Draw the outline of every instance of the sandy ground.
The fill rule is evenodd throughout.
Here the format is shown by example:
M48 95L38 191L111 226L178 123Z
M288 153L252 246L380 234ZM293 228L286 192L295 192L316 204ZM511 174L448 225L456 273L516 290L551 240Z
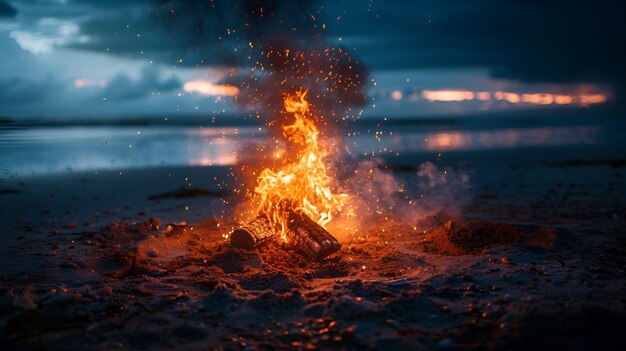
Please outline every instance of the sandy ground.
M472 199L462 212L463 218L445 226L433 225L425 231L416 231L406 219L372 218L359 237L341 238L342 250L324 262L310 262L285 245L273 242L255 251L232 250L223 238L224 228L234 224L227 219L210 215L230 206L228 170L217 168L179 168L63 175L2 180L2 202L0 304L2 349L268 349L386 349L616 349L623 344L623 327L626 323L626 209L623 193L626 188L626 169L619 163L544 162L538 165L507 165L497 172L477 163ZM166 195L182 186L207 191Z

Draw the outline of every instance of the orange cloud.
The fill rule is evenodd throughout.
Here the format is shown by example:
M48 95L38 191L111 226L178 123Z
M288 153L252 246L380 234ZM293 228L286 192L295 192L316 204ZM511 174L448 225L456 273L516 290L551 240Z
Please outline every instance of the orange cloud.
M448 102L453 101L474 100L474 93L470 91L452 90L441 90L437 91L425 90L422 93L422 97L427 100L431 102L436 101L444 101Z
M237 87L229 85L222 85L214 84L207 80L192 80L184 83L183 88L184 91L190 93L199 93L204 95L213 96L235 96L239 93L239 89Z
M581 105L586 106L593 104L603 103L607 101L607 96L602 94L594 94L592 95L583 95L579 96L579 101Z
M103 80L83 79L78 79L74 80L74 87L78 89L87 88L100 87L100 88L104 87L108 84L108 80Z
M440 101L445 102L456 102L472 100L487 101L492 100L506 102L512 104L545 105L572 105L577 104L581 106L604 103L608 101L607 95L599 93L593 94L574 94L570 95L562 94L556 94L540 92L536 93L518 93L502 91L491 92L481 91L476 92L463 90L422 90L421 97L430 102ZM395 97L392 93L392 99L399 100L401 95Z

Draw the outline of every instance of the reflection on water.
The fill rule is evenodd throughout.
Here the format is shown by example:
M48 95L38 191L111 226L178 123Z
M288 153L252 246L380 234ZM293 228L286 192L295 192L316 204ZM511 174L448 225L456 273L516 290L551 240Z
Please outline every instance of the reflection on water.
M566 127L554 128L546 127L544 128L510 129L487 131L457 132L442 132L427 134L425 137L425 149L431 151L442 151L497 148L526 147L531 146L554 146L574 144L594 144L601 130L599 127Z
M258 139L265 134L254 127L232 128L145 127L138 128L128 127L73 127L69 128L43 128L0 131L0 147L2 176L53 173L64 171L73 171L138 168L165 165L229 165L235 162L234 152L240 142Z
M488 130L471 130L417 131L393 132L383 137L366 135L361 134L350 139L350 145L356 146L358 152L376 152L382 150L397 152L416 152L429 151L433 152L496 149L522 147L543 147L569 145L575 144L586 145L597 143L602 133L602 128L595 126L579 126L573 127L516 128Z
M236 152L240 145L250 142L262 142L265 132L257 127L223 128L157 127L81 127L20 129L0 131L0 153L1 177L69 171L140 168L163 165L172 166L189 165L196 166L231 165L236 162ZM404 128L382 136L365 130L345 138L345 142L354 152L371 154L383 151L402 152L439 152L524 147L545 147L567 145L595 144L605 140L606 128L598 126L574 126L570 127L554 127L466 130L435 130L423 127L417 128Z

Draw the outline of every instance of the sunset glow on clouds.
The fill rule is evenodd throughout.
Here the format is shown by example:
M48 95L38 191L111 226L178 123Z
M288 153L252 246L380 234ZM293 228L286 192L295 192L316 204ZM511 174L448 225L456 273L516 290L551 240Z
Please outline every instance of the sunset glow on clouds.
M459 102L475 100L487 102L506 102L512 104L541 105L574 105L585 106L604 103L608 101L608 96L602 93L576 94L531 93L519 93L503 91L488 92L484 91L452 90L422 90L421 93L417 93L406 94L410 100L414 101L420 98L429 102ZM398 101L402 100L404 95L402 91L396 90L391 92L389 97L393 100Z
M184 91L190 93L197 93L208 96L235 96L239 93L239 89L236 86L215 84L211 81L205 80L199 79L201 80L195 80L189 81L184 83L183 88Z
M97 87L102 88L107 86L108 82L107 80L82 79L75 79L74 82L74 87L78 89L88 88L92 88Z
M616 78L622 64L616 60L593 56L592 45L600 45L605 53L615 49L615 31L607 32L593 22L598 17L584 11L576 15L577 23L588 23L574 28L548 25L555 17L542 10L551 10L542 2L523 2L515 12L508 11L505 4L496 2L487 9L478 2L403 2L393 5L378 1L376 16L358 1L349 0L345 3L328 2L318 21L327 21L341 15L341 21L334 20L323 33L331 46L341 36L340 45L350 48L351 54L365 65L372 83L368 92L369 100L363 108L363 117L385 115L402 116L470 114L494 110L564 107L579 108L595 105L623 105L624 84ZM199 44L182 51L180 41L187 36L174 36L147 10L151 1L110 2L91 0L71 1L8 1L10 11L0 18L0 103L0 115L70 115L93 111L108 115L157 115L167 113L201 113L240 114L231 98L240 94L245 85L228 85L235 70L248 69L247 65L234 65L230 60L240 58L247 63L255 61L247 57L254 46L239 35L219 36L219 40L203 31ZM555 41L549 46L536 46L539 42L533 37L521 36L509 27L499 28L503 33L495 37L483 28L495 28L501 21L532 20L535 28L557 30L554 37L565 34L572 38L591 32L590 37L605 38L600 44L583 41ZM511 45L535 48L511 56ZM430 18L433 12L439 14L436 21L415 22L413 17ZM459 13L466 14L461 22L455 17ZM404 28L412 28L422 34L416 35ZM230 53L219 48L237 48ZM510 41L501 41L499 37L511 37Z

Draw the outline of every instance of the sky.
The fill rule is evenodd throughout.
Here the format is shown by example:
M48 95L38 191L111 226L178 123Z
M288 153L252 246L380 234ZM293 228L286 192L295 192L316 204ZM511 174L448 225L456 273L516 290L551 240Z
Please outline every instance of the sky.
M258 60L257 54L271 43L282 40L289 45L344 48L368 72L365 84L367 101L353 110L368 116L408 117L467 114L535 108L586 108L593 105L622 105L625 77L623 60L625 24L621 18L625 5L616 0L575 1L509 0L340 0L330 1L212 0L0 0L0 116L15 118L56 118L163 117L179 115L230 116L247 113L234 99L246 89L233 78L247 75ZM259 16L257 10L271 12L275 16ZM254 16L249 16L250 9L257 11Z

